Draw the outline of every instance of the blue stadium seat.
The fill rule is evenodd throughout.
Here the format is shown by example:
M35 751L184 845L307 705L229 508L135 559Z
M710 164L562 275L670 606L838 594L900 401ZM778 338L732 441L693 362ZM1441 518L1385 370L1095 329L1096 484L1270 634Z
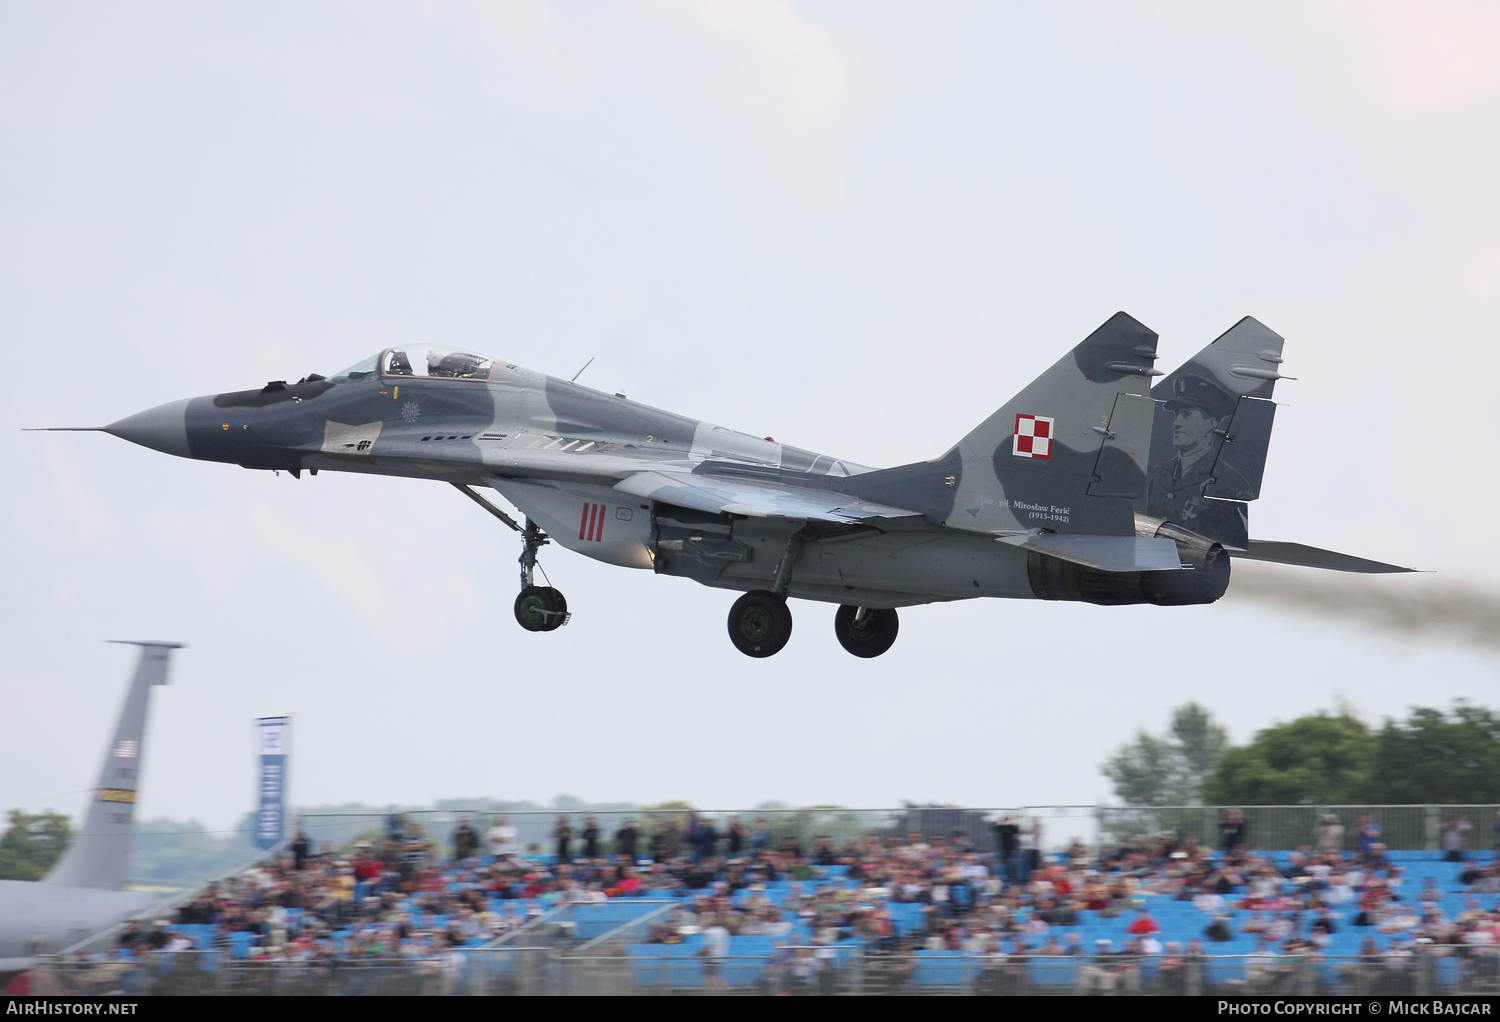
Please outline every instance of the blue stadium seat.
M1033 959L1028 964L1028 972L1031 986L1072 986L1078 979L1078 961L1072 957L1058 957L1054 958Z
M1245 971L1244 958L1229 958L1227 959L1211 959L1206 962L1206 980L1213 985L1218 985L1233 982L1237 983L1245 981ZM1245 953L1245 951L1232 952L1225 950L1225 954Z
M893 924L897 931L898 935L905 936L922 929L924 924L924 912L925 906L919 903L909 903L891 902L889 906Z
M758 935L730 937L730 961L723 967L722 978L728 987L747 987L757 985L761 980L773 954L777 943L776 938Z
M703 939L695 935L679 944L633 944L629 946L633 976L637 986L658 986L695 987L703 985L703 962L699 954Z
M576 934L579 939L592 939L605 934L631 921L656 910L660 906L647 902L614 900L609 902L576 905L572 911L576 925Z
M962 986L974 972L974 957L963 951L919 951L914 953L916 964L913 982L920 986Z
M665 945L655 944L633 944L628 947L627 953L631 959L631 967L633 982L636 987L653 987L665 985Z

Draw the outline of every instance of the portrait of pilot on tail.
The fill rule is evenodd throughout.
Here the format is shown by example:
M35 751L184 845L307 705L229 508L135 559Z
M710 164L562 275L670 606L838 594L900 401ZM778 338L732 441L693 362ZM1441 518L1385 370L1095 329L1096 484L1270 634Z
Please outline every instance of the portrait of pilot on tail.
M1173 395L1164 405L1172 413L1170 442L1173 453L1171 457L1157 460L1150 470L1148 481L1148 514L1189 525L1202 513L1205 488L1217 481L1216 493L1223 493L1225 486L1237 496L1233 499L1254 499L1253 487L1236 469L1222 462L1216 465L1218 452L1234 413L1236 398L1212 380L1196 375L1186 374L1173 381Z

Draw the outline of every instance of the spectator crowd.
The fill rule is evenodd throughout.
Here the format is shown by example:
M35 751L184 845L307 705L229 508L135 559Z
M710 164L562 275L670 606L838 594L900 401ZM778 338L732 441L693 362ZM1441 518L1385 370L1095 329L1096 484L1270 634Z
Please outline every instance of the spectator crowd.
M203 947L270 961L320 962L395 959L458 968L460 949L491 943L561 905L628 898L669 899L674 905L630 939L653 944L696 942L709 964L709 985L740 937L766 937L791 971L814 986L834 975L838 948L857 947L893 987L909 981L917 952L959 952L985 960L981 982L997 990L1022 983L1025 962L1073 958L1083 985L1098 990L1181 989L1190 964L1216 954L1246 954L1243 983L1270 989L1330 958L1346 974L1394 991L1410 989L1413 960L1424 946L1492 971L1500 945L1500 873L1493 858L1465 851L1469 827L1455 817L1442 824L1444 862L1423 863L1420 883L1409 878L1412 864L1387 853L1377 824L1367 816L1347 830L1337 816L1324 816L1296 851L1252 851L1242 815L1231 811L1222 818L1217 851L1171 833L1046 853L1038 822L1000 817L982 848L963 832L819 836L806 844L768 822L671 813L603 828L596 818L557 818L548 855L521 854L510 820L461 821L444 848L419 824L393 816L383 837L336 851L299 836L284 856L202 890L167 926L126 928L118 943L129 952Z

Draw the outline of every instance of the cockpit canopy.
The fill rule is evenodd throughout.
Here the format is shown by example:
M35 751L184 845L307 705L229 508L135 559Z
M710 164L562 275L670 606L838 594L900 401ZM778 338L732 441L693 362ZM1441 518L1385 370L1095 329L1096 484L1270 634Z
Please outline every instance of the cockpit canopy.
M367 379L373 376L489 380L497 360L450 348L434 345L418 344L390 348L330 377L328 382L339 383Z

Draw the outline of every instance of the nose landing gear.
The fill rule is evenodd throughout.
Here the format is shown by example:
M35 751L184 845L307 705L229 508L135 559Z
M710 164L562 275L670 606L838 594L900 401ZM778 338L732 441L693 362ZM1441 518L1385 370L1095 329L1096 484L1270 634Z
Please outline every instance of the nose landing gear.
M567 610L566 601L561 592L553 587L525 586L514 603L515 620L526 630L536 632L551 631L567 623L571 616Z
M514 604L514 612L517 622L526 630L536 632L552 631L568 623L571 618L564 595L553 587L535 585L534 580L538 551L551 540L529 517L523 526L466 485L454 483L455 487L513 530L521 534L523 541L523 551L519 560L521 591Z
M563 593L549 586L538 586L534 584L537 553L541 547L551 541L528 517L522 530L523 550L520 560L521 568L520 576L522 588L514 604L514 613L519 624L527 630L537 632L550 631L567 624L571 617Z

